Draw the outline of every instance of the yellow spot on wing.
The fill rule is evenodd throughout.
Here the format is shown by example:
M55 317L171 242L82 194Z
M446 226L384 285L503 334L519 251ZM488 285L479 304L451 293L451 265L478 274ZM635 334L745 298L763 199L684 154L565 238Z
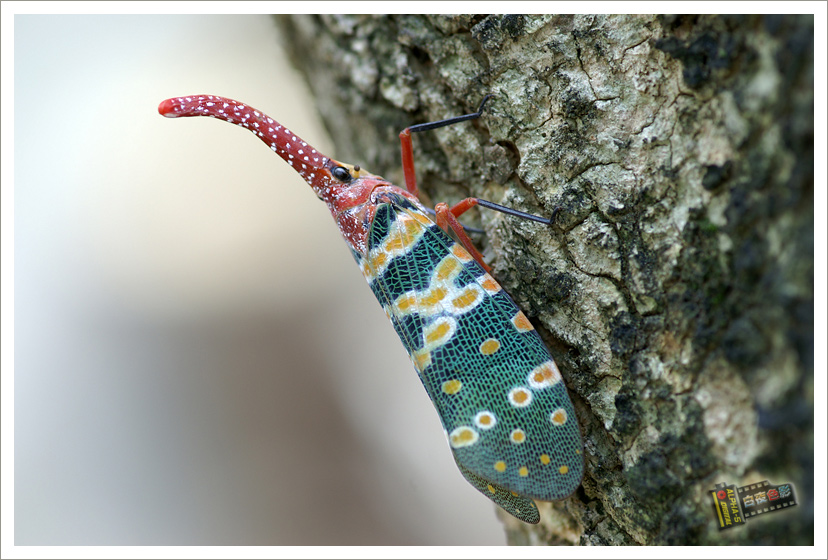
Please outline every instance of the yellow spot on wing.
M412 355L412 358L418 371L422 371L429 366L432 362L431 354L429 350L423 349L415 351Z
M493 354L498 351L500 347L500 343L497 339L489 338L481 344L480 349L481 354L485 355L489 355Z
M427 226L431 226L435 223L426 215L419 211L409 211L409 215L415 220L421 224Z
M493 427L496 423L496 418L491 412L487 411L481 411L477 413L474 421L476 425L482 429L488 429Z
M412 312L416 310L417 306L417 301L415 295L410 293L400 295L394 303L395 311L400 314L407 314Z
M451 447L456 448L468 446L477 442L479 436L475 430L467 426L461 426L452 431L449 437Z
M488 274L484 275L477 280L480 284L488 293L493 294L498 292L502 289L499 284L495 281L493 277Z
M564 465L559 468L560 475L561 474L567 474L569 469L568 470L568 466Z
M401 235L396 235L388 239L384 244L385 254L392 253L400 253L404 248L408 247L408 240Z
M549 464L551 460L549 456L546 454L542 454L540 457L540 459L541 463L545 465Z
M424 343L423 347L415 351L411 354L418 371L422 371L427 367L432 364L432 351L448 342L453 335L456 329L456 323L452 317L440 317L423 329L423 337Z
M447 381L442 384L442 391L447 394L452 395L457 393L462 389L462 384L458 379L453 379Z
M474 260L469 253L458 243L454 243L451 248L451 253L458 259L462 262L468 262Z
M506 469L506 463L502 461L499 461L494 464L494 469L499 472L504 472Z
M517 407L524 407L530 404L532 396L528 389L524 387L518 387L511 390L508 395L508 399L511 404Z
M559 426L564 424L567 420L567 412L563 409L556 409L551 415L551 420L554 425Z
M456 313L465 313L474 307L479 303L483 296L482 292L476 284L470 284L464 288L462 292L461 292L452 299L451 303Z
M444 282L450 280L460 272L461 264L452 254L442 259L435 269L433 281L440 281Z
M447 291L445 287L439 286L430 289L418 302L423 312L427 312L426 310L439 304L446 295Z
M518 331L523 332L527 332L533 330L534 328L531 324L528 319L523 312L519 311L512 319L512 323L514 324Z
M525 466L523 466L519 468L518 473L521 477L525 477L529 475L528 468Z
M561 381L561 375L554 361L552 360L548 360L531 371L528 377L528 380L531 387L536 390L550 387Z
M437 321L424 329L424 339L427 346L431 346L449 337L452 331L452 324L447 321Z
M429 224L425 224L417 220L411 219L409 214L405 218L401 218L400 222L404 231L403 235L410 246L416 241L424 230L424 225L428 226Z
M376 254L376 255L373 259L373 263L376 267L380 268L384 267L387 262L388 258L388 254L384 252L381 252Z
M515 429L510 433L510 438L513 443L518 444L524 442L526 438L525 432L519 429Z

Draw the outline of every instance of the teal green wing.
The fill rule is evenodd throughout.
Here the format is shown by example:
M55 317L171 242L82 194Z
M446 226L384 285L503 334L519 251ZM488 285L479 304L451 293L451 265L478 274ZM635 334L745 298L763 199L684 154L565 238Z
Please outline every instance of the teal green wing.
M419 209L401 197L378 206L369 231L366 253L357 259L374 293L386 311L414 363L420 377L439 414L460 471L472 485L515 516L529 523L537 522L537 510L531 498L546 500L563 499L579 486L583 471L581 438L573 408L554 360L527 318L491 276Z

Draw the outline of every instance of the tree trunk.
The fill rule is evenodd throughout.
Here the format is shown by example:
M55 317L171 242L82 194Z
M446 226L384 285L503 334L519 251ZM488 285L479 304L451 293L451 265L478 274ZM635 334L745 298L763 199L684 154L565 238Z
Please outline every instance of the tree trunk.
M813 544L813 16L278 16L291 58L308 79L341 158L403 185L397 134L408 125L473 112L487 92L494 95L480 119L414 136L415 160L424 201L456 201L472 195L546 217L560 207L552 227L488 211L463 219L486 230L477 240L498 279L540 330L560 367L576 407L585 443L586 472L581 489L565 501L541 505L542 524L533 527L503 516L510 543L589 544ZM709 491L720 481L739 486L764 480L794 483L800 505L719 533Z

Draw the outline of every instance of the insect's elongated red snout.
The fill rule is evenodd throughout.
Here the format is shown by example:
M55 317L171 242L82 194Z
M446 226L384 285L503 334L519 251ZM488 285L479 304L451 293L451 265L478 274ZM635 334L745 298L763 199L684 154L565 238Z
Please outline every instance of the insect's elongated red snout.
M167 99L160 103L158 110L161 115L171 118L197 116L208 116L238 125L251 131L288 163L317 191L330 185L332 181L330 170L339 164L319 152L295 134L270 117L244 103L214 95L194 95Z
M244 103L214 95L193 95L167 99L159 104L158 111L161 115L171 118L197 116L213 117L248 129L292 166L326 204L346 239L353 249L363 253L367 231L367 225L373 216L374 206L370 201L371 193L379 187L396 189L401 196L413 198L409 193L397 187L392 187L386 180L351 165L334 160L320 153L301 138L264 113Z

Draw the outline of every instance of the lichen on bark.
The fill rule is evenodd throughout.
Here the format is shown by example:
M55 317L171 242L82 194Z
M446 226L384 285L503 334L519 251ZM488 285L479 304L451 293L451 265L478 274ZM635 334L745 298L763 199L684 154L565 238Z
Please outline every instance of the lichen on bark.
M488 233L478 241L498 278L543 334L560 366L576 406L584 437L587 470L582 489L566 501L541 505L542 525L533 528L503 517L511 542L527 544L810 544L813 537L813 16L330 16L278 16L289 53L308 79L341 158L402 183L396 134L407 125L472 112L486 93L494 95L482 119L434 131L428 139L415 138L417 168L424 199L454 201L473 195L536 214L550 215L560 206L553 228L490 212L469 219ZM777 523L749 522L745 527L718 533L708 492L717 482L748 483L764 480L794 483L801 499L796 509L779 515Z

